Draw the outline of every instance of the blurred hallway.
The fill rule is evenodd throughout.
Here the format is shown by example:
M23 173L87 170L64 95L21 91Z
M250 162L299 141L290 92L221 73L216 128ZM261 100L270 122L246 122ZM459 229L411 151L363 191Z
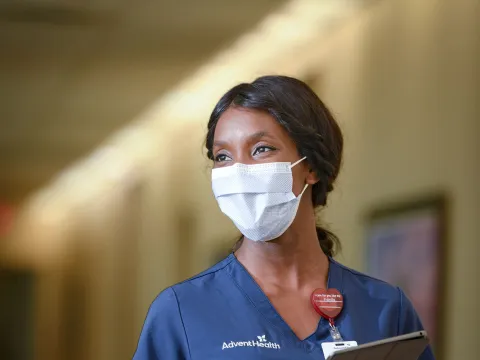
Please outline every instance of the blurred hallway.
M190 0L139 1L134 4L127 1L97 1L77 2L44 0L33 2L6 1L0 4L0 46L2 53L0 64L1 94L1 118L5 119L0 136L0 167L10 169L0 174L0 188L4 199L13 203L23 200L27 194L48 182L53 175L97 146L110 134L129 122L156 99L206 61L217 52L260 21L267 14L282 5L283 1L266 0L228 4L221 1L210 0L202 3Z
M305 79L334 112L345 134L346 154L340 180L321 218L344 243L340 261L361 271L368 271L366 213L380 205L443 194L448 202L441 284L444 289L438 296L444 305L439 324L438 360L478 359L475 343L478 332L478 246L480 203L479 120L480 70L480 4L475 0L290 1L260 0L239 2L182 0L142 1L138 3L100 1L75 4L59 0L48 2L8 2L0 5L0 335L0 358L19 360L107 360L131 358L149 304L163 288L197 273L227 254L238 232L220 212L211 193L209 165L201 147L209 114L219 96L232 85L266 73L281 73ZM4 354L17 349L15 358Z

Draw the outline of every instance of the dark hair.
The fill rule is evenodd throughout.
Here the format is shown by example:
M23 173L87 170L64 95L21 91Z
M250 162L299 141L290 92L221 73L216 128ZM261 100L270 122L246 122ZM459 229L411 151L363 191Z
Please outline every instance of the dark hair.
M207 157L213 161L212 150L216 125L220 117L229 107L234 106L252 109L267 112L286 129L296 145L300 156L305 157L311 168L317 174L318 182L312 186L312 203L315 208L326 205L328 193L333 190L333 184L339 172L342 160L343 142L342 132L329 110L310 87L300 80L285 76L263 76L250 83L243 83L234 87L225 94L216 105L209 119L206 140ZM333 256L340 248L340 242L334 234L317 225L317 234L322 250L329 256Z

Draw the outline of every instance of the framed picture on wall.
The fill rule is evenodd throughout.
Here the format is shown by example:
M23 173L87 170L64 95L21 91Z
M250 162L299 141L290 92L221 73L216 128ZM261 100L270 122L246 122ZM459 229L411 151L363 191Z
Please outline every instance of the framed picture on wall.
M415 307L428 334L437 357L442 351L438 349L441 343L442 325L442 306L445 281L446 211L446 202L444 196L440 195L421 198L411 201L376 207L368 213L366 224L367 273L374 277L400 287L404 291Z

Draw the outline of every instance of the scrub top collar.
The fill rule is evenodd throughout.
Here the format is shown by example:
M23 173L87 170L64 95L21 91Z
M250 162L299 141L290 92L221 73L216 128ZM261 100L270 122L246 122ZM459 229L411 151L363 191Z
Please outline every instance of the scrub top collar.
M263 291L243 265L239 261L232 252L227 259L227 270L232 279L246 297L266 320L274 327L287 335L292 337L298 342L316 342L320 341L331 340L328 321L325 319L321 318L316 331L305 339L299 339L289 326L275 309ZM345 297L343 289L343 274L341 266L329 256L329 267L327 285L328 288L336 288ZM344 313L343 311L335 320L336 327L341 331L341 324Z

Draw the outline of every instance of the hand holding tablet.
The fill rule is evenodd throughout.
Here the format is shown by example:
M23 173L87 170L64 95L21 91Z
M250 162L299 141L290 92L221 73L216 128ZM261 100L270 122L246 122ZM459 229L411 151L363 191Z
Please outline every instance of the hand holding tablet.
M327 343L327 346L322 345L326 354L326 360L417 360L428 345L429 341L425 331L421 331L408 334L356 346L353 344L347 344L350 342ZM331 348L330 344L334 344L334 349Z

